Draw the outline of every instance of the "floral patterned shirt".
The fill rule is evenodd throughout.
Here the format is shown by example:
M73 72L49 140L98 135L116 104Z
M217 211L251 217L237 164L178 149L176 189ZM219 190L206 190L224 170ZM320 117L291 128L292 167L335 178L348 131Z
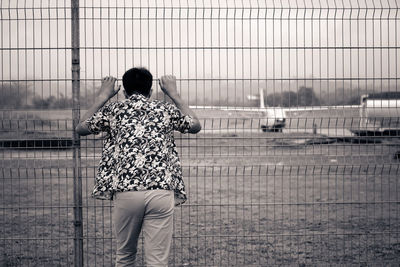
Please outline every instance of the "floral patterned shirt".
M186 201L186 195L184 183L182 179L182 169L174 141L173 131L176 130L186 134L193 124L193 118L187 115L185 117L175 105L157 100L151 100L144 96L135 94L123 101L110 103L104 106L85 122L91 133L96 134L103 132L107 133L104 141L102 155L96 177L92 196L101 199L112 199L115 192L148 190L159 189L174 190L177 205Z

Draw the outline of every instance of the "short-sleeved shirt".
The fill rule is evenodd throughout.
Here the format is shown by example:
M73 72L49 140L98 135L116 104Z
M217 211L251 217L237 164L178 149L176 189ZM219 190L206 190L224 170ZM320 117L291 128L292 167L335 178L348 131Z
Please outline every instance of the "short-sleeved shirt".
M96 134L102 132L106 133L103 145L102 155L96 177L92 196L101 199L112 199L115 192L152 190L159 189L174 190L176 204L180 204L187 200L182 174L182 168L174 140L174 130L183 133L187 133L193 123L193 117L185 115L173 104L157 100L151 100L142 95L134 94L126 100L107 104L85 122L91 133Z

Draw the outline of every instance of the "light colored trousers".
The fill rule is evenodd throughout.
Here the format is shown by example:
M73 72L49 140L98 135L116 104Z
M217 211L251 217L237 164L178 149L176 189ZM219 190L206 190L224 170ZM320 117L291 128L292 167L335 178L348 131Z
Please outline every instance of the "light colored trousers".
M145 191L130 191L117 193L115 198L113 212L113 221L117 242L116 267L130 266L135 266L135 262L137 250L139 234L143 230L144 244L144 253L146 266L150 267L155 266L168 266L168 258L172 239L173 227L174 197L173 191L169 190L149 190Z

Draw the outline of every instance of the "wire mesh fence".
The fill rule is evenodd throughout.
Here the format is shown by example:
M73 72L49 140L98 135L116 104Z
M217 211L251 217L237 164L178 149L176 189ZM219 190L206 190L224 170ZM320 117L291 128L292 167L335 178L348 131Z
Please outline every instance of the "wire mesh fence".
M90 195L102 148L102 136L90 136L81 139L72 131L81 113L93 103L102 76L112 75L120 79L124 71L134 66L145 66L157 77L171 73L177 76L179 92L200 117L204 129L197 135L175 135L189 198L185 204L175 209L173 243L169 261L171 266L357 265L398 265L400 255L399 178L400 140L399 39L400 19L396 0L300 1L227 1L152 0L142 1L112 0L43 1L2 1L0 14L1 144L1 266L53 266L62 265L109 266L114 264L115 242L112 226L112 201L94 200ZM168 100L159 89L155 79L153 98ZM139 264L143 264L143 250L141 245L138 257ZM121 93L114 101L124 99Z

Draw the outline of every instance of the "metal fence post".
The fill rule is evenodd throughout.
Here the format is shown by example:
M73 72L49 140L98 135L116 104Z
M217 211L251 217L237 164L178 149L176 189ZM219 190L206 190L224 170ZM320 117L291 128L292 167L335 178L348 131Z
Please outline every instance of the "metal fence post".
M71 45L72 53L72 86L73 108L72 112L73 120L73 140L74 144L73 148L74 176L74 266L83 266L83 236L82 213L82 186L81 163L80 136L74 131L79 121L80 117L80 103L79 99L80 93L80 53L79 49L80 45L79 34L79 0L71 0L71 39L72 47Z

